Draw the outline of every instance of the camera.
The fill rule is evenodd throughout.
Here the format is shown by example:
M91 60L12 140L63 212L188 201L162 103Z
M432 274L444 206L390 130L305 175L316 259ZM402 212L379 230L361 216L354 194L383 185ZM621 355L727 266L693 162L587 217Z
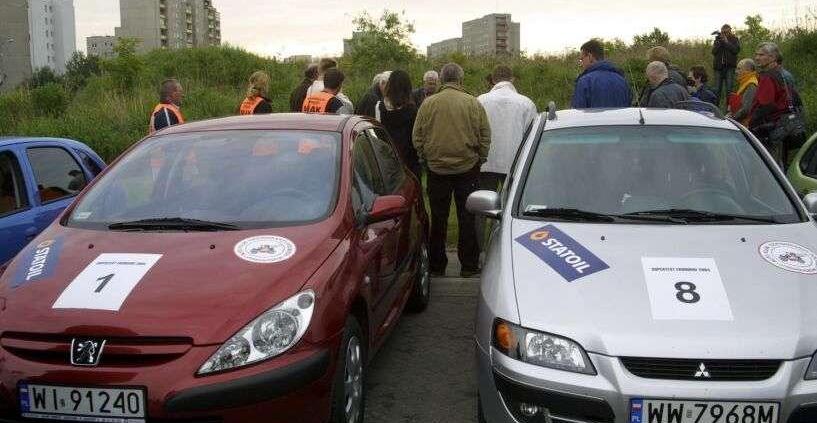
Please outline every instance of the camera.
M719 31L714 31L710 34L717 37L721 35L721 32Z

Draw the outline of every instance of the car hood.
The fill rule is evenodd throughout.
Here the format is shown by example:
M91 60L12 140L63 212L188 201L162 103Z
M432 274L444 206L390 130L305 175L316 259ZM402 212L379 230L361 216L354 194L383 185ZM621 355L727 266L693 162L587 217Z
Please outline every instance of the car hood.
M588 351L605 355L684 358L766 358L791 359L813 355L817 343L817 269L813 252L817 250L817 228L811 223L780 225L625 225L533 222L517 220L512 223L513 273L520 321L523 326L568 337L578 342ZM797 256L788 256L789 263L780 256L793 251ZM585 273L578 275L577 266Z
M18 256L0 278L0 332L137 337L189 337L197 344L221 343L262 312L298 292L340 242L339 230L325 223L308 226L251 231L164 233L109 232L66 228L54 224ZM39 268L37 277L27 281L29 265L36 262L38 246L49 246L45 269ZM266 244L280 247L278 256L253 254L252 250ZM102 258L102 263L112 263L118 260L125 265L86 270ZM95 292L110 273L117 273L100 292ZM142 270L125 264L135 258ZM261 243L243 242L261 239ZM90 284L82 287L80 279Z

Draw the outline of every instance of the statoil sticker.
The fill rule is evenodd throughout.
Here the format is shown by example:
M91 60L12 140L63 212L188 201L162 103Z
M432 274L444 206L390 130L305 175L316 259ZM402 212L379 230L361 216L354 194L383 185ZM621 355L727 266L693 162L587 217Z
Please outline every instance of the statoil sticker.
M517 237L516 241L525 247L547 264L569 282L582 278L609 268L607 264L574 239L551 224L550 224Z
M12 289L24 284L49 277L53 272L57 264L62 247L62 238L59 237L54 239L42 241L25 252L21 260L17 266L17 272L12 282Z
M265 264L275 263L287 260L293 256L297 250L295 244L290 240L284 237L276 236L257 236L242 240L235 245L234 250L235 254L240 258L249 262Z
M788 271L804 274L817 274L817 257L810 249L794 243L779 241L772 241L762 244L759 248L760 254L766 261L775 266Z

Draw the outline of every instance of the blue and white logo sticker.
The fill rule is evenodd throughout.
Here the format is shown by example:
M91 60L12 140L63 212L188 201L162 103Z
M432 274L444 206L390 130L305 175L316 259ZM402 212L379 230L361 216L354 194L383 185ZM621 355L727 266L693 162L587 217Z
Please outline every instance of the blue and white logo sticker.
M56 239L43 241L38 244L24 253L22 258L19 263L15 277L12 282L12 289L24 284L49 277L53 272L57 264L62 245L62 238L54 238Z
M524 246L547 264L569 282L579 279L609 268L607 264L572 238L549 223L543 227L524 234L516 238L517 242Z
M631 404L630 423L642 423L643 399L632 399Z

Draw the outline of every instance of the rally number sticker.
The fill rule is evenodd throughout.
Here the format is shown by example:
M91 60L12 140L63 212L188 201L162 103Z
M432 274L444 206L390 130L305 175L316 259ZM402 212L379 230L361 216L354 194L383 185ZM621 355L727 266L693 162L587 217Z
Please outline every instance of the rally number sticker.
M149 270L155 265L163 255L157 254L101 254L84 269L66 288L53 304L53 309L85 309L118 311L126 299Z
M728 321L733 320L731 307L716 264L713 258L674 258L642 257L642 264L651 306L652 315L654 320L717 320Z

